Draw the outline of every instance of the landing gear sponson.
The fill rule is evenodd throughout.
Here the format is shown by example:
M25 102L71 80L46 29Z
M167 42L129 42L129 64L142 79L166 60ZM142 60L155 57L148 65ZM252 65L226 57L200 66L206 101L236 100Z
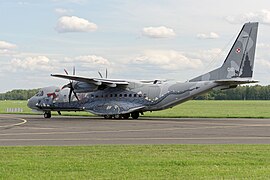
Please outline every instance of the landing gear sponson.
M130 115L132 118L133 119L138 119L139 117L139 112L134 112L130 113L124 114L108 115L104 115L104 118L107 119L113 119L111 118L118 119L129 119ZM143 114L142 112L141 114Z

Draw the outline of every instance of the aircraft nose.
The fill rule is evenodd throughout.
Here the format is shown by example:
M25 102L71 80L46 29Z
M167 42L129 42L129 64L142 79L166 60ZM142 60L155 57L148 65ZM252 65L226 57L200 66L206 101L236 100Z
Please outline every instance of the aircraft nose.
M32 109L35 109L37 101L38 100L34 97L32 97L29 99L28 100L27 106Z

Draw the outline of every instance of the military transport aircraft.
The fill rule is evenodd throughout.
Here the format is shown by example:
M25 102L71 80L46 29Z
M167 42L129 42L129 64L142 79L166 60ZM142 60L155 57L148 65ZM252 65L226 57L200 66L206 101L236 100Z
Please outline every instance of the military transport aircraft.
M95 78L79 76L75 75L75 68L70 76L66 70L64 74L51 74L51 76L70 80L68 84L64 85L62 89L55 87L42 88L37 94L28 100L28 107L37 111L43 112L45 118L51 118L51 111L57 111L60 115L62 111L86 111L98 115L103 116L108 119L113 118L120 119L122 118L127 119L131 116L133 119L137 119L142 112L151 111L156 111L166 109L189 100L196 96L214 89L227 89L234 88L241 84L252 83L258 82L251 79L252 78L258 26L258 22L254 22L244 24L237 38L227 56L222 66L207 73L194 78L186 82L179 82L168 80L161 80L157 79L149 81L109 79L106 72L106 77Z

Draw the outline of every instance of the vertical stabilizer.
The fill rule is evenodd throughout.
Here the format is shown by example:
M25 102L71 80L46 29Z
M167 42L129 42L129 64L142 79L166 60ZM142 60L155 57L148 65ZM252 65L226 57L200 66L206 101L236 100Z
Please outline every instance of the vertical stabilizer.
M190 82L203 81L219 80L223 79L240 78L252 78L253 73L254 61L256 45L258 26L258 22L253 22L251 23L245 23L237 38L227 56L223 64L220 68L214 70L190 80Z

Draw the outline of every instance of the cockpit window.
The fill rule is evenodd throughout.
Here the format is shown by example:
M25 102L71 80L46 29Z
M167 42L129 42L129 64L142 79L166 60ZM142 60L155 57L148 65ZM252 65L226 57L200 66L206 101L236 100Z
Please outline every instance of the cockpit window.
M39 91L36 95L37 96L43 96L44 94L44 92L43 91Z

